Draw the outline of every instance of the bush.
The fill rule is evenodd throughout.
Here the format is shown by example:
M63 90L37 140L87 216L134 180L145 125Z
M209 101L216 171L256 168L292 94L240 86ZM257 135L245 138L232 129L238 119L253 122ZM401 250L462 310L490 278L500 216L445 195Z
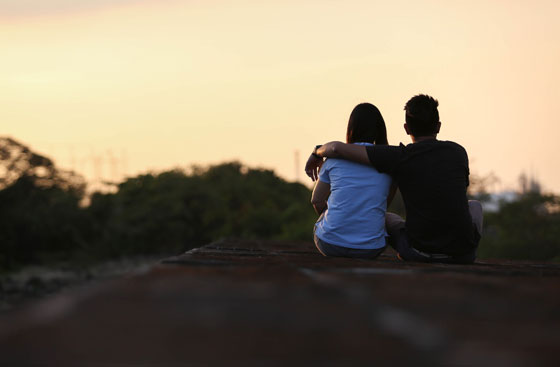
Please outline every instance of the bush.
M52 185L48 187L39 185L33 177L24 176L0 192L0 267L11 268L24 264L76 258L93 260L143 254L168 254L177 253L225 237L260 238L310 240L315 216L309 201L312 192L302 184L285 182L269 170L249 168L234 162L194 170L190 173L179 170L133 177L120 184L116 193L96 193L91 196L89 207L79 207L83 194L66 186Z
M537 192L529 192L519 196L517 200L502 204L498 212L485 214L484 233L479 248L479 256L484 257L502 257L514 259L523 259L540 261L553 259L560 260L560 197L553 195L543 195Z

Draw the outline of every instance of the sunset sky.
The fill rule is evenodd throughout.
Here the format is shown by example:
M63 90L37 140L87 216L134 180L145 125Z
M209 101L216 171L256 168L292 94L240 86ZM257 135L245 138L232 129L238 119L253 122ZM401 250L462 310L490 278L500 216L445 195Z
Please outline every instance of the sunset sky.
M385 1L248 1L202 0L0 0L0 135L8 135L49 156L64 168L73 168L90 179L100 175L106 178L177 167L237 160L249 165L273 169L282 177L294 181L298 164L300 179L308 184L302 166L315 144L344 139L349 113L357 103L368 101L379 107L387 123L390 143L410 142L403 129L405 103L413 94L426 93L440 100L441 139L457 141L469 151L472 173L483 175L493 172L502 181L494 190L515 189L520 172L534 173L546 190L560 193L559 147L556 142L560 134L560 21L560 4L557 0Z

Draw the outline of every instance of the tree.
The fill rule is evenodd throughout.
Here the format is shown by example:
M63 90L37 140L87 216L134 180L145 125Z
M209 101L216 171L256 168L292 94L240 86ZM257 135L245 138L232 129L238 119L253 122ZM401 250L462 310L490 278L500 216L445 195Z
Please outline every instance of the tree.
M0 179L0 267L13 268L23 264L76 259L99 259L142 254L173 254L225 237L310 240L316 216L309 202L311 191L302 184L286 182L270 170L249 168L236 161L207 167L195 167L189 171L173 170L156 174L146 174L130 178L118 185L116 193L92 193L89 206L79 206L84 199L85 181L76 174L58 169L52 160L36 153L12 139L2 138L0 142L0 161L2 169Z
M517 200L502 204L498 212L485 214L485 229L479 249L480 255L486 257L503 257L515 259L544 260L560 260L560 197L555 195L546 195L538 193L527 193L519 196Z
M78 175L71 171L60 170L55 165L52 160L46 157L32 151L26 146L8 137L0 137L0 189L6 188L21 178L26 177L40 187L57 187L63 190L76 192L79 195L83 195L86 185L85 181L82 176Z
M284 181L269 170L248 168L237 162L231 162L205 168L197 167L189 173L180 170L137 176L120 184L115 194L95 194L88 209L98 228L100 249L116 254L180 251L224 237L259 238L310 239L315 216L309 203L310 191L303 185Z
M560 197L553 194L542 194L540 183L534 178L522 173L519 179L520 187L514 200L500 202L497 212L486 212L484 219L484 231L479 248L479 255L483 257L502 257L515 259L544 260L560 260Z
M50 159L34 152L24 145L12 139L4 137L0 139L0 268L13 268L25 263L37 263L71 257L73 252L78 251L86 245L84 234L89 223L79 205L85 190L85 180L80 176L72 172L59 170Z

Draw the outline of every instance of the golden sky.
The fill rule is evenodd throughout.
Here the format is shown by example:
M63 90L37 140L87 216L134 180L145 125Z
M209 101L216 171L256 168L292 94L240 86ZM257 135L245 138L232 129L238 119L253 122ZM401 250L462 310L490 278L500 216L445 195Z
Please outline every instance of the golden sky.
M548 191L560 192L559 148L560 124L557 106L560 90L560 2L543 0L445 1L354 1L96 0L0 0L0 135L8 135L55 159L63 168L73 168L90 178L100 176L109 179L125 173L129 174L237 159L251 166L271 168L289 180L296 179L295 151L299 151L300 178L304 181L303 164L314 145L333 140L344 140L348 115L357 103L368 101L380 108L387 122L390 143L410 142L402 128L404 103L414 94L427 93L440 100L441 139L457 141L468 150L473 174L495 173L502 181L495 189L515 189L520 172L534 173Z

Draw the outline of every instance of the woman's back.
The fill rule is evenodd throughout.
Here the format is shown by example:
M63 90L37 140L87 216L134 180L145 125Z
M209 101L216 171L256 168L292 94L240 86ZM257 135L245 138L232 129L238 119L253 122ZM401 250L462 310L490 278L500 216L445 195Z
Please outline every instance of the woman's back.
M385 216L387 201L391 183L391 177L380 173L372 167L340 159L328 159L321 169L319 180L330 185L330 193L327 204L327 209L317 222L315 233L321 240L334 245L350 248L363 249L378 249L385 246ZM362 145L372 145L365 143L355 143Z

